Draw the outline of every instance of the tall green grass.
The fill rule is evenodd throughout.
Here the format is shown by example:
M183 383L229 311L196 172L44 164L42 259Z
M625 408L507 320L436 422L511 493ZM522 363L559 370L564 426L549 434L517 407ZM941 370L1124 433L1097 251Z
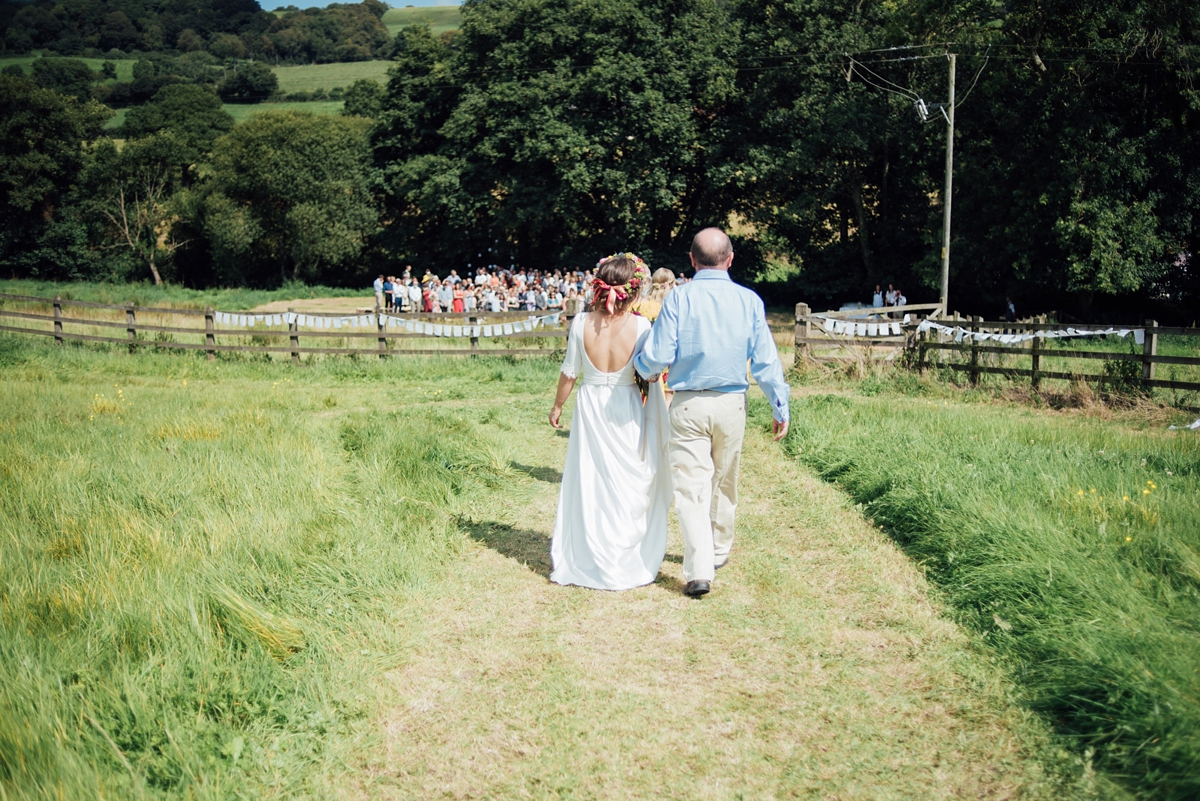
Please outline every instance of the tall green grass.
M1034 707L1040 710L1101 769L1145 798L1194 798L1200 795L1200 437L1194 432L1148 430L1076 416L1043 415L1025 409L886 394L868 398L818 394L793 401L793 432L785 444L791 454L846 490L868 516L887 530L937 583L965 621L1010 663Z
M516 392L531 369L544 384L552 368L501 361L454 365L446 376L427 360L383 364L333 360L302 369L238 359L207 362L190 354L129 354L92 347L56 347L0 335L0 796L33 798L330 796L335 792L347 753L374 736L362 724L373 709L369 689L378 674L404 659L405 645L421 621L412 619L404 599L422 590L465 539L451 516L456 498L484 491L509 475L487 428L441 398L465 397L471 387Z

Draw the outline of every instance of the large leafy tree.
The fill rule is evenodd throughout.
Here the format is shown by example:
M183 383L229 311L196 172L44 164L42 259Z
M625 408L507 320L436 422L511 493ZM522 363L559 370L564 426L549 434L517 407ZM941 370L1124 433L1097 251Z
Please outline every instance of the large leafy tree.
M184 155L188 163L193 163L207 155L218 137L227 133L234 127L234 118L224 110L221 100L212 90L201 86L179 84L161 88L149 103L131 108L127 114L124 126L125 135L132 138L170 130L186 149Z
M714 156L722 146L717 127L734 91L733 66L727 54L738 36L720 5L702 0L611 0L599 4L575 0L479 0L465 5L462 32L449 46L421 29L405 30L374 139L390 224L387 245L394 254L410 260L465 264L491 249L484 259L542 265L568 259L584 261L619 247L666 254L702 223L725 220L733 201L713 182Z
M73 249L79 242L79 236L64 234L57 224L61 222L60 206L69 195L85 162L89 142L96 138L112 111L91 100L84 103L37 85L25 78L0 74L0 261L23 272L54 273L73 258L58 252L60 243Z
M82 180L81 204L99 220L104 231L102 247L124 251L145 268L156 285L163 283L161 265L182 245L173 227L176 215L173 205L174 194L178 191L190 148L170 131L131 140L119 151L110 139L103 139L93 153Z
M379 217L369 190L372 180L367 133L370 122L361 118L316 116L293 112L267 112L251 118L217 141L213 152L211 182L191 201L218 263L218 273L226 282L261 284L296 279L338 281L338 271L346 269L362 253L368 238L375 233Z

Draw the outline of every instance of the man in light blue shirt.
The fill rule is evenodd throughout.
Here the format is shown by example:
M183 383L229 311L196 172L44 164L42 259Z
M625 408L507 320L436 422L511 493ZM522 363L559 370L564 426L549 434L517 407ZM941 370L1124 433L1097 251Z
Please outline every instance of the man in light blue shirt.
M688 596L699 597L709 592L717 568L727 563L733 542L738 472L745 426L745 394L749 386L746 365L771 404L776 442L787 434L790 413L788 403L790 393L760 298L752 291L733 283L727 274L734 256L729 238L720 229L710 228L700 231L693 240L690 257L697 274L693 281L668 292L648 340L633 362L642 377L654 381L667 368L674 395L671 406L669 452L676 509L685 543L683 572Z

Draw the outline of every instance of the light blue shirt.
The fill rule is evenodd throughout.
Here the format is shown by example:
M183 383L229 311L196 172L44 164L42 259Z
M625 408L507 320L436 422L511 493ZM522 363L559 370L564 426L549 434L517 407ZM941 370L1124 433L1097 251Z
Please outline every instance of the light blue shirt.
M791 419L788 404L790 392L766 318L763 302L753 291L732 282L724 269L699 269L694 279L668 293L648 339L634 361L635 368L646 379L670 367L669 386L675 391L710 390L725 392L745 392L749 387L746 365L772 405L774 419L781 422Z

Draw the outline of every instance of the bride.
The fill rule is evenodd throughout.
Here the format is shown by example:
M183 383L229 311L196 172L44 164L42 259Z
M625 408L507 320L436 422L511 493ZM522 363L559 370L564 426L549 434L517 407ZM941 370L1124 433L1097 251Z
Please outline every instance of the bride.
M668 430L666 407L660 382L651 383L645 405L636 385L632 360L652 328L649 322L629 310L650 278L645 262L632 253L620 253L602 260L597 266L591 309L573 320L549 423L559 429L562 407L577 382L581 385L576 401L551 548L553 571L550 577L555 583L618 591L654 582L665 553L671 489L666 454Z

